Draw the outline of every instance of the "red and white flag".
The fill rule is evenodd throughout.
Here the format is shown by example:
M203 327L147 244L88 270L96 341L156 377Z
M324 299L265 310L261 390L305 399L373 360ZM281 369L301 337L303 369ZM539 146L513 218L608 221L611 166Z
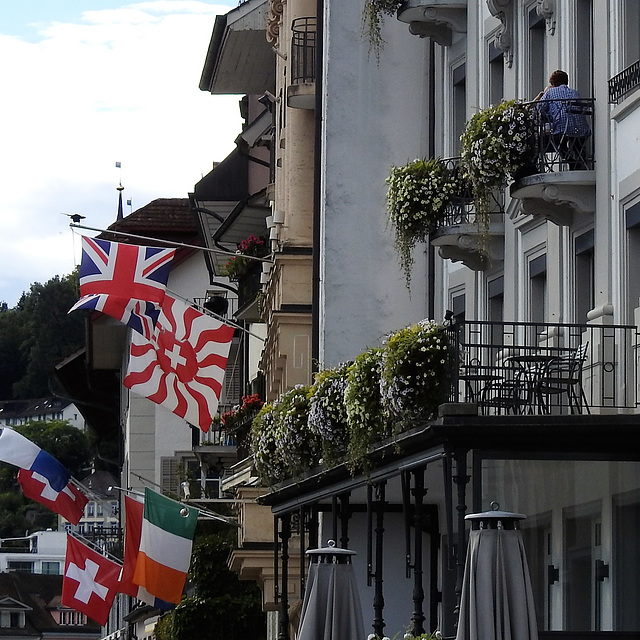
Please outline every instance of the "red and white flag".
M198 311L186 303L166 293L153 336L148 340L136 333L132 334L128 372L122 383L132 391L166 408L206 432L210 427L217 408L234 329L219 321Z
M108 619L110 610L118 590L118 579L121 567L117 564L68 535L62 595L62 604L83 613L101 625L105 625Z
M55 491L46 477L36 472L20 468L17 478L25 496L47 507L51 510L61 515L68 521L77 525L84 513L84 508L88 502L87 496L70 482L60 491Z

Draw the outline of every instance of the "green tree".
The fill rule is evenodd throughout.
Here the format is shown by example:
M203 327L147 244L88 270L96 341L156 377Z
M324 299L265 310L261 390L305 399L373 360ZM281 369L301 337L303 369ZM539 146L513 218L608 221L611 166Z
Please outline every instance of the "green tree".
M227 560L233 545L232 541L235 531L219 530L198 536L194 546L189 577L194 589L193 595L184 598L175 610L166 615L158 631L158 640L244 640L248 638L259 640L266 638L266 618L261 607L261 594L255 582L239 581L238 575L227 568Z
M14 321L18 322L23 333L20 345L20 368L15 371L13 390L13 397L22 399L44 397L51 394L49 387L49 373L57 363L84 345L84 322L82 313L68 313L69 308L78 300L78 278L77 270L70 275L62 277L56 276L43 285L39 283L32 284L29 293L23 295L15 310Z
M21 320L22 314L18 309L7 309L3 307L0 311L0 399L13 399L13 386L16 381L25 375L26 369L26 359L21 349L26 334L24 324Z
M21 493L17 479L18 469L12 465L0 463L0 537L13 537L25 535L26 530L33 531L56 527L57 515L44 506L25 498ZM46 422L30 422L23 426L18 426L14 429L49 453L64 465L74 477L82 476L92 461L92 451L86 434L66 421L55 420Z

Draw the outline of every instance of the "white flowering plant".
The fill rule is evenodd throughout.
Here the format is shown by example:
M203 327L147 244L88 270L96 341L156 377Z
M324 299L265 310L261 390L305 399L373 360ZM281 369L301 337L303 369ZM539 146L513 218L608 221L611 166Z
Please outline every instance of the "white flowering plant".
M531 106L514 100L508 100L483 110L477 113L468 121L460 139L460 164L463 174L471 183L477 213L482 215L488 212L490 192L504 187L509 180L514 180L522 170L532 163L535 149L535 121Z
M322 456L323 461L330 464L340 462L348 445L349 435L347 425L347 415L344 396L347 385L347 376L350 364L342 364L337 367L323 370L316 374L315 381L310 393L308 424L309 428L321 442Z
M404 328L388 336L382 354L380 388L383 407L394 424L394 431L398 433L422 421L434 418L437 414L438 407L446 398L449 392L451 364L451 352L448 339L441 325L429 320L425 320Z
M382 353L381 348L370 348L355 359L348 372L344 397L345 407L349 432L349 439L347 453L347 461L352 473L360 470L367 471L369 467L367 457L372 445L391 436L391 428L384 415L382 408L380 390L380 381Z
M264 404L252 422L250 442L256 468L259 476L265 484L272 485L286 478L286 468L282 457L279 451L279 443L274 421L274 404Z
M418 242L426 242L430 233L436 229L453 197L459 192L460 188L456 170L449 167L440 157L433 159L416 159L403 166L392 166L390 174L386 180L388 187L386 198L388 220L394 230L394 245L399 256L400 263L408 289L410 284L413 261L413 249Z
M382 23L385 15L390 16L394 16L400 7L404 4L405 0L365 0L362 17L363 23L363 32L369 38L370 50L373 49L378 59L380 51L384 43L381 33Z

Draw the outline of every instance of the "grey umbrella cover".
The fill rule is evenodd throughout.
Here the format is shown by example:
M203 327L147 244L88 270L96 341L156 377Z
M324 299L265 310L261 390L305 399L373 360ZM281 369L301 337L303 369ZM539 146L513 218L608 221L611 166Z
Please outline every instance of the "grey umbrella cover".
M310 566L303 604L298 640L361 640L365 639L361 605L352 564L324 563L315 563Z
M519 530L483 529L471 531L465 571L456 640L537 640L538 636L532 588L522 537Z

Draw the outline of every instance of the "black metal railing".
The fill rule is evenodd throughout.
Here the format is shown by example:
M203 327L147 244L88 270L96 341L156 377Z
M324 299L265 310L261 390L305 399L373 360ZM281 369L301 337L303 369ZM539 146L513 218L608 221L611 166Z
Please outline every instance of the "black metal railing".
M640 87L640 59L610 79L608 83L609 97L609 103L618 104L621 99L629 93Z
M631 325L594 325L465 321L446 328L453 347L450 402L473 402L486 414L588 414L614 410L625 412L638 409L638 362L640 342L638 328Z
M292 24L291 76L291 80L292 84L296 84L311 83L315 82L316 68L316 37L317 21L316 17L301 17L294 20Z
M261 284L262 262L257 260L252 260L248 265L244 274L237 280L238 298L238 309L242 309L254 301L257 294L261 289Z
M104 552L119 558L123 558L123 533L121 528L117 525L84 524L82 530L78 532L80 536L91 543L96 548Z
M594 114L595 101L591 98L572 98L574 99L549 100L527 103L534 122L534 155L531 166L524 168L524 174L544 173L579 170L593 170L595 161L593 140Z
M471 183L458 176L456 180L458 187L458 192L447 205L437 227L439 229L464 224L474 224L483 227L487 220L479 218L473 196ZM501 218L504 212L504 189L494 190L490 195L489 208L491 215L491 220L495 220L497 216ZM458 170L460 157L451 157L443 160L447 169L456 175Z

